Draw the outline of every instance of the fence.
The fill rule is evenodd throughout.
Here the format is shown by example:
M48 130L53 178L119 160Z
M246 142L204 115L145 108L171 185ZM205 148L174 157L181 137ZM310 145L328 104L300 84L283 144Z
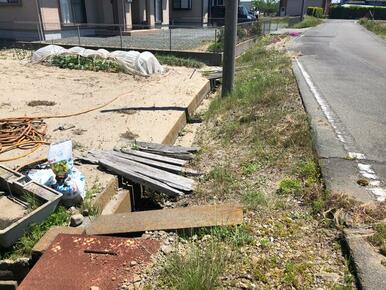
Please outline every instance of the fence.
M0 38L44 43L48 44L82 46L89 47L100 47L122 49L176 50L189 51L206 51L217 52L222 51L223 27L173 24L174 25L166 25L151 29L145 25L134 25L128 29L121 25L112 24L91 24L93 23L69 25L63 26L56 23L45 23L41 24L34 22L0 22ZM290 23L289 19L275 19L274 18L250 22L238 23L238 42L253 38L259 35L270 33L288 26Z

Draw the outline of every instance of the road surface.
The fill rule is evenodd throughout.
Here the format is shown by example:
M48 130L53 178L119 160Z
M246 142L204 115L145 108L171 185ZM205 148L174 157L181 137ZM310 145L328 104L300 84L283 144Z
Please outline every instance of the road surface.
M326 22L307 31L295 41L294 49L302 53L294 65L295 72L306 108L311 117L312 126L315 132L318 153L323 173L327 180L327 185L332 191L347 193L362 201L368 201L376 199L380 201L386 198L385 184L386 178L386 42L369 32L354 21L340 20L327 20ZM357 184L359 179L366 179L370 185L363 187Z

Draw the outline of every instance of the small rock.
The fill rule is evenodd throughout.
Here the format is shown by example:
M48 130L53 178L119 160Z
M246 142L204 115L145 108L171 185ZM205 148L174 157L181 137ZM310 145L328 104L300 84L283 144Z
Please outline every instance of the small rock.
M165 255L166 253L166 255L171 253L172 251L173 253L173 247L169 245L163 245L162 247L161 245L161 250Z
M114 281L116 280L116 277L112 277L111 280Z
M138 263L135 261L131 261L130 263L130 267L131 265L132 267L137 265Z
M241 282L238 282L236 285L236 287L243 289L248 289L248 287L245 283Z
M141 276L137 274L134 274L132 280L133 283L140 282L141 280Z
M89 216L89 210L88 209L84 209L82 213L84 217L85 215L86 217Z
M140 282L136 282L135 284L134 282L134 289L137 290L141 289L141 283Z
M70 219L70 226L74 227L78 226L83 223L83 219L84 219L83 215L79 214L74 214L76 215L72 215Z
M101 289L97 286L92 286L91 285L90 290L99 290Z

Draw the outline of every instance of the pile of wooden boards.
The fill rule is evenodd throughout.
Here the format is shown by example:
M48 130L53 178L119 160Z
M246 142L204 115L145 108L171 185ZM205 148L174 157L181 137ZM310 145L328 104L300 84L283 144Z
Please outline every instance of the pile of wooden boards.
M192 147L169 146L160 144L137 142L128 148L122 148L109 151L92 151L80 159L94 164L98 164L107 170L126 179L145 186L150 189L161 192L173 197L180 196L186 193L191 193L194 189L195 185L195 181L185 176L194 176L199 174L197 171L183 167L194 157L193 153L197 152L200 148Z

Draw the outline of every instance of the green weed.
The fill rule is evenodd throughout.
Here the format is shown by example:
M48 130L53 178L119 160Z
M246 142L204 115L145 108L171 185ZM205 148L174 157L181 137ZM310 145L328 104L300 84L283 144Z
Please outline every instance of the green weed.
M294 179L287 177L281 181L279 185L278 194L288 195L289 194L293 194L295 195L301 192L302 186L300 181L296 179Z
M378 247L381 254L386 256L386 223L381 223L373 226L375 233L371 236L368 239L373 246Z
M92 201L95 194L100 193L102 189L100 183L97 181L95 181L92 187L86 191L85 197L82 203L80 208L80 212L88 211L88 215L91 216L96 216L100 214L100 209L96 206L94 205Z
M308 266L309 268L308 264L302 262L298 263L294 262L287 262L285 266L284 276L283 279L283 283L289 286L293 286L297 289L308 289L311 279L312 281L312 276L307 272Z
M49 216L45 221L39 224L35 224L31 225L29 229L19 240L15 245L8 249L0 249L0 259L10 258L11 259L15 259L23 256L27 257L31 255L32 249L35 245L45 233L48 229L54 226L59 226L67 224L69 220L70 215L65 208L60 206L56 209L54 213Z
M219 284L219 278L226 266L226 255L223 248L217 243L213 243L203 249L195 245L193 245L185 255L176 253L172 254L167 260L161 276L162 283L166 289L191 290L208 290L215 289Z
M205 66L205 64L199 61L192 59L186 58L182 58L170 55L156 55L156 56L160 63L164 65L175 66L182 66L192 68L201 68Z
M264 205L267 203L267 199L265 194L259 191L248 191L246 192L245 192L242 198L242 201L246 208L251 209L257 209L259 206Z

